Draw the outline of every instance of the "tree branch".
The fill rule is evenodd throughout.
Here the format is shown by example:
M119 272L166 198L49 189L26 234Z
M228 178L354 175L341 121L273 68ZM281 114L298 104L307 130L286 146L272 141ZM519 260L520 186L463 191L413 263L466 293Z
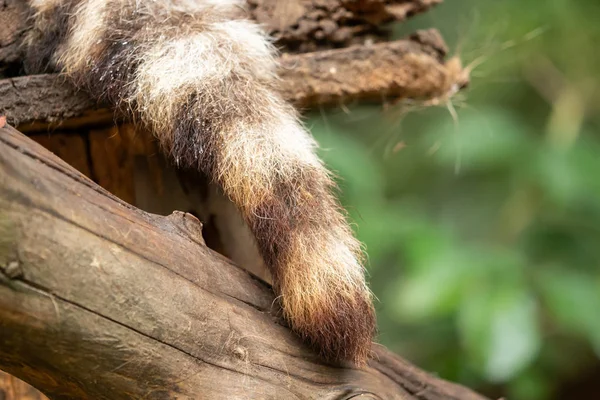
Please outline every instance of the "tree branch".
M347 47L354 44L362 44L368 41L381 41L389 38L389 31L381 28L382 24L395 21L400 22L414 15L421 13L442 2L442 0L321 0L247 0L249 16L262 25L268 33L277 40L277 45L287 52L305 52L332 48ZM23 56L22 39L31 27L27 20L29 9L27 0L1 0L0 5L0 77L14 74L20 67Z
M403 99L431 100L444 97L465 83L462 71L456 69L455 65L443 62L448 49L436 30L421 31L404 40L385 42L388 37L387 31L380 29L381 24L393 21L402 21L441 2L441 0L395 0L383 2L379 0L291 0L283 2L272 0L248 0L250 16L259 22L278 40L277 44L284 50L279 71L283 96L300 108L337 106L357 101L395 101ZM0 80L0 114L7 115L9 122L23 131L43 131L59 125L64 128L113 123L115 118L107 105L97 103L55 75L22 76L24 57L22 39L30 28L27 22L28 6L24 0L3 0L3 6L0 10L0 77L7 77Z
M283 96L300 108L337 105L359 100L380 102L386 99L430 99L445 96L459 78L455 70L444 63L445 45L437 32L432 30L419 32L406 40L294 55L286 54L282 57L279 74L282 78L281 89ZM48 124L62 122L62 127L79 127L86 124L113 123L114 117L108 106L96 103L83 92L79 91L56 75L35 75L0 80L0 114L5 114L10 122L23 131L44 130Z
M399 359L380 346L374 346L374 359L363 369L325 364L292 333L279 318L279 310L268 286L205 247L201 239L201 224L188 214L177 212L167 217L145 213L114 197L68 165L9 126L4 126L0 134L0 368L32 384L54 398L132 399L193 398L232 399L250 396L263 399L297 398L348 399L356 397L376 399L447 399L478 400L484 399L467 389L438 379Z

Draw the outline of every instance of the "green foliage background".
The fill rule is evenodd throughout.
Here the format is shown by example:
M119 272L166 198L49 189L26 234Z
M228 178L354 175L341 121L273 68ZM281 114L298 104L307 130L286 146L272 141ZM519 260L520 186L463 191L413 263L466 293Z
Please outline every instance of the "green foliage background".
M370 280L377 298L381 343L440 376L478 388L491 395L537 400L558 398L561 385L598 367L600 352L600 95L600 1L596 0L496 1L449 0L429 13L395 28L398 38L419 28L437 27L464 63L485 61L474 70L470 90L452 100L459 117L456 124L445 108L425 109L409 104L387 108L363 106L314 114L307 122L323 148L322 156L340 177L343 200L368 251Z

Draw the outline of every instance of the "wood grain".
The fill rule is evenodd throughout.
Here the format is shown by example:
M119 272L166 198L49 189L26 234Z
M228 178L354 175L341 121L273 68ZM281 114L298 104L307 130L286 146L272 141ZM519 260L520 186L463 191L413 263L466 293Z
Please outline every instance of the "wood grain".
M78 135L68 134L57 132L41 134L32 136L32 139L47 149L85 175L90 178L92 175L89 161L87 157L87 148L83 135Z
M269 286L205 247L201 238L200 223L188 214L177 212L165 218L143 212L109 194L61 160L8 125L0 130L0 368L34 385L55 399L160 399L173 398L242 399L353 399L484 399L469 390L431 376L374 344L374 359L362 370L346 365L326 365L292 333L280 319L280 313Z

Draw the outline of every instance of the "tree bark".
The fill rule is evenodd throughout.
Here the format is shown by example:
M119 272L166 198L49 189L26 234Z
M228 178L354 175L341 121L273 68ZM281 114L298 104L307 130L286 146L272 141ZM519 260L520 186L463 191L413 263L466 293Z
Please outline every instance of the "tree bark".
M444 97L455 89L455 85L464 85L464 72L444 60L448 50L441 36L434 30L420 31L403 40L385 42L389 37L388 31L380 28L383 23L404 20L441 2L441 0L394 0L384 2L380 0L247 0L251 17L260 23L277 39L277 44L283 51L280 61L281 90L284 97L302 109L346 104L357 101L394 102L404 99L429 101ZM50 127L73 128L114 123L114 115L107 105L97 103L54 74L30 76L24 68L24 49L21 43L30 27L27 21L28 8L26 0L0 0L0 79L0 107L0 114L6 115L10 123L27 132L46 130Z
M304 52L345 47L356 44L381 41L388 39L389 31L380 27L384 24L395 21L400 22L410 17L423 12L442 2L441 0L287 0L247 0L249 17L260 23L270 35L276 39L278 47L284 48L286 52ZM0 0L0 77L19 75L23 55L22 39L31 27L28 23L28 0Z
M445 45L437 31L420 31L409 39L392 42L299 54L284 54L281 58L279 74L282 79L280 88L283 96L301 109L328 106L337 106L357 101L374 101L380 103L385 100L414 99L428 100L445 96L459 78L456 71L444 62ZM6 115L10 123L25 131L39 131L47 129L48 124L59 125L64 128L114 123L114 116L109 106L97 103L55 74L9 78L0 80L0 114Z
M241 398L272 399L451 399L482 400L473 391L428 375L375 344L369 366L360 369L347 365L326 365L286 327L269 286L205 247L201 238L201 224L191 215L177 212L165 217L145 213L109 194L71 167L9 126L0 129L0 368L28 382L55 399L151 399L184 398L236 399Z

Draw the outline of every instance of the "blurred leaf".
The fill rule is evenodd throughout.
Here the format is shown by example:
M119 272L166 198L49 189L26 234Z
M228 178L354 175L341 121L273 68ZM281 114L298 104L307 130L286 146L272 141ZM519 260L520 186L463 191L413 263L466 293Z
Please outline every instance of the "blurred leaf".
M550 397L553 390L554 384L549 384L547 378L543 372L537 369L530 369L518 375L510 384L508 399L515 399L540 400L551 398Z
M469 277L469 264L464 255L454 247L447 245L437 248L426 256L425 255L406 277L403 281L399 282L395 300L396 310L403 318L412 319L430 318L443 315L455 309L461 298L461 294Z
M365 202L349 210L352 219L358 223L357 236L365 244L369 256L370 264L376 268L377 261L383 257L387 257L392 253L397 254L402 251L406 256L406 248L410 247L410 241L412 237L430 229L432 223L426 220L420 212L409 205L400 203L390 204L372 204Z
M548 197L559 205L568 206L575 202L592 202L600 209L600 180L596 178L595 174L591 174L590 171L600 171L600 146L588 140L579 140L572 149L553 149L542 144L534 159L533 178L542 188Z
M600 282L598 277L594 277L587 274L575 271L551 269L539 273L539 286L551 318L555 320L563 330L574 332L585 336L595 348L596 353L600 358Z
M440 142L439 150L434 153L434 157L445 166L453 166L458 162L466 170L477 168L489 168L495 166L510 166L530 150L530 143L528 139L528 128L512 114L493 108L487 108L476 111L465 111L460 113L458 122L456 126L449 121L441 126L435 126L429 137L432 143Z
M342 178L340 184L344 191L344 196L349 200L356 201L366 197L370 198L372 202L377 202L383 197L383 173L364 147L336 125L327 125L321 120L315 120L311 131L319 143L320 147L319 154L331 170Z
M516 287L506 286L496 286L489 284L480 287L466 295L459 313L459 330L466 349L476 363L481 366L486 377L493 382L504 382L515 376L531 363L540 349L541 339L537 323L537 312L534 300L527 292Z

